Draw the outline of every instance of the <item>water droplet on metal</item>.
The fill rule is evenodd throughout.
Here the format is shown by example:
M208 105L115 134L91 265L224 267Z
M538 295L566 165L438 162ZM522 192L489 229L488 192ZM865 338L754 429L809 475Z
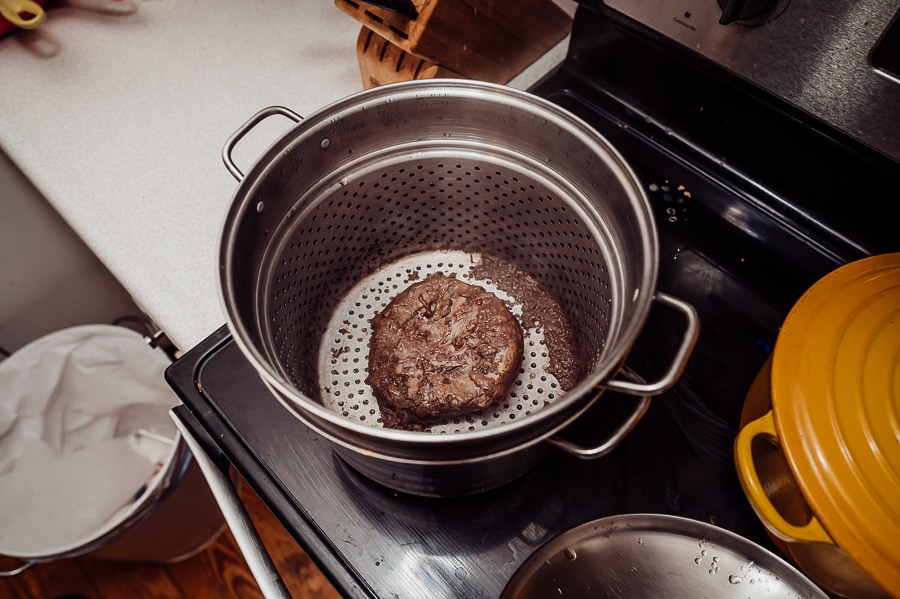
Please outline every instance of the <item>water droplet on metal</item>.
M728 579L729 583L733 585L739 584L742 582L742 578L738 576L734 575L730 575Z
M321 141L320 146L321 149L327 149L330 145L330 139L326 138Z
M467 577L468 573L466 569L462 567L458 567L455 572L456 577L461 580L465 579Z
M695 564L700 565L702 560L702 558L698 557L699 558L695 558L694 561Z
M569 547L565 547L564 553L565 557L569 560L574 560L578 557L575 551Z

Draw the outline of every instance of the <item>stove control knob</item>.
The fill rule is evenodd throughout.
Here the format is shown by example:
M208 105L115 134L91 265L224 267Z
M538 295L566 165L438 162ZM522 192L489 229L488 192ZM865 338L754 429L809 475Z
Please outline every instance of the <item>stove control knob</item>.
M734 21L750 19L760 15L774 4L774 0L718 0L718 3L723 12L719 20L719 24L726 25Z

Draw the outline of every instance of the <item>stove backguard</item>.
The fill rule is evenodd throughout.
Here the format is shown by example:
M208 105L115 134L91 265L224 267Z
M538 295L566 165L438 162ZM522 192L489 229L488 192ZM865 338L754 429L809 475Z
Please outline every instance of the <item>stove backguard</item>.
M900 160L900 77L895 71L900 55L891 38L899 34L895 20L899 5L890 0L827 0L814 2L803 0L769 0L767 8L757 15L721 24L722 11L718 3L710 0L604 0L606 5L646 26L652 30L825 122L895 160Z

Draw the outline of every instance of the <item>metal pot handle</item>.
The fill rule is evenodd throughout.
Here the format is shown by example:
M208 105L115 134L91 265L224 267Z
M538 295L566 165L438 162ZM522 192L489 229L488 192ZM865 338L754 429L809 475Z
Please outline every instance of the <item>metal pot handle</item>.
M14 577L28 569L39 562L35 561L27 561L22 565L9 571L0 571L0 578Z
M786 520L768 497L755 465L752 452L753 440L761 437L780 449L780 444L774 422L773 413L770 409L768 413L744 426L735 440L735 460L740 481L751 505L768 531L777 537L787 542L815 542L834 545L834 542L824 529L815 515L811 515L809 522L802 526L793 525Z
M662 292L657 292L653 300L667 305L682 312L687 320L687 325L684 332L682 341L668 370L656 381L649 383L640 383L618 379L611 379L599 384L605 389L630 395L647 396L655 396L669 389L679 378L690 356L696 342L699 332L699 317L695 309L688 303Z
M590 460L602 457L611 452L634 428L648 410L651 400L651 396L643 396L636 400L636 404L630 415L602 442L593 446L582 446L575 443L558 434L545 440L550 444L575 457L586 460ZM624 375L636 382L641 382L641 378L628 367L624 367L622 371Z
M234 488L226 476L217 466L173 409L169 414L197 462L249 567L265 598L290 599L291 595L286 587L256 531Z
M281 115L297 123L301 121L303 117L291 110L281 106L271 106L261 110L254 115L227 139L223 148L222 157L227 169L235 178L239 182L244 178L244 174L235 164L232 157L233 150L237 143L258 124L270 116Z

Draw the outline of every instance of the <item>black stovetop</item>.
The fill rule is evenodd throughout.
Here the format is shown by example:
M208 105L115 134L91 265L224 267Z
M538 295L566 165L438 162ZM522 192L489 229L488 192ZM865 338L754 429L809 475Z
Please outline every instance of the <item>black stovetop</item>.
M774 550L742 492L733 465L732 448L746 391L771 350L781 322L793 303L816 280L840 264L873 253L898 250L898 237L871 223L897 218L900 171L897 165L865 150L775 100L756 93L704 62L686 62L683 53L613 15L581 7L577 15L569 55L564 65L532 90L587 120L625 156L647 189L660 234L659 288L692 304L701 316L701 336L684 373L674 389L655 399L641 422L609 456L585 462L553 450L531 473L496 491L461 499L428 499L403 495L360 476L332 452L330 443L301 424L270 394L223 327L175 363L166 376L185 404L176 411L211 450L233 463L342 594L349 597L497 597L520 564L548 539L583 522L615 514L646 512L680 515L716 524ZM667 360L680 339L679 319L656 306L627 363L646 377ZM600 434L633 399L608 393L566 433L575 438Z

